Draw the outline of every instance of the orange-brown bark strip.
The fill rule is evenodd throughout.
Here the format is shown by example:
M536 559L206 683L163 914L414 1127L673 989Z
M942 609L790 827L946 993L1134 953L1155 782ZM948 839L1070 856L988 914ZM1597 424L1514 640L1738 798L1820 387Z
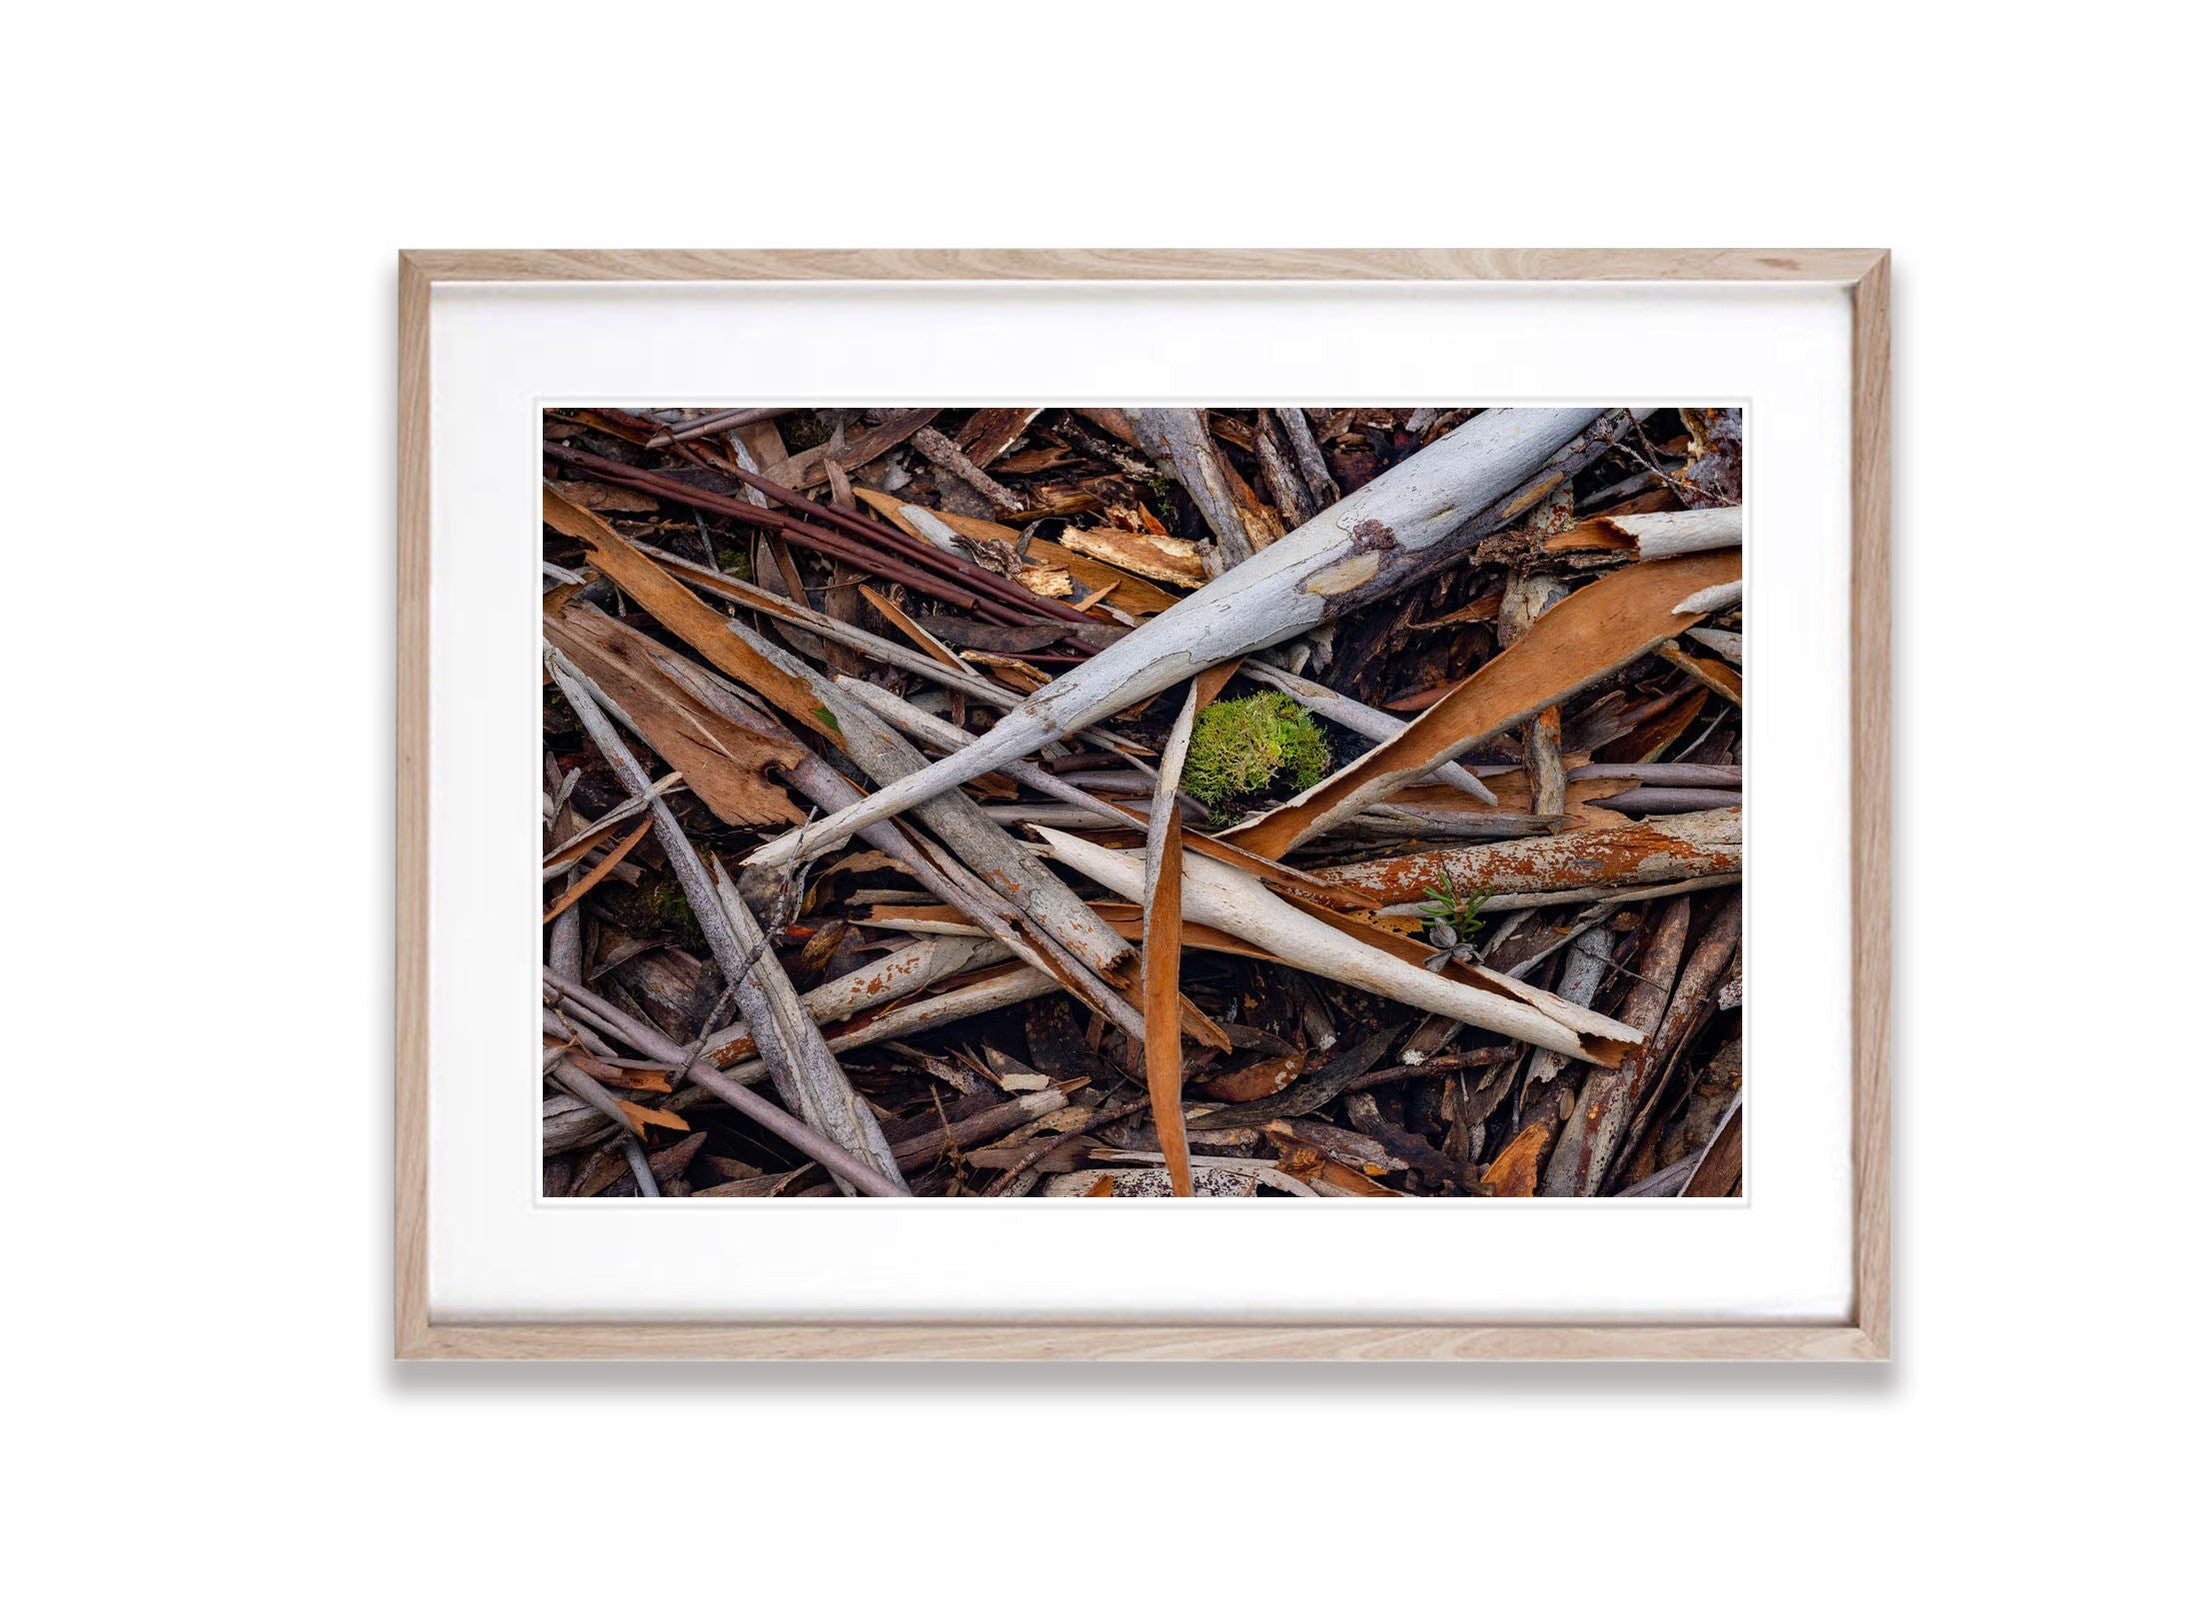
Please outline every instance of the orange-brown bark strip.
M669 767L682 773L689 787L718 818L732 826L799 825L804 816L764 774L770 768L791 769L809 753L788 733L769 738L731 721L664 673L658 662L666 647L590 607L576 606L544 621L544 636L587 674L591 681L613 699L644 740Z
M1146 1076L1156 1131L1176 1197L1189 1197L1192 1192L1188 1142L1182 1111L1183 1066L1179 1029L1181 1020L1178 990L1182 930L1181 905L1182 818L1171 795L1143 951Z
M1616 670L1702 619L1694 613L1673 614L1672 606L1701 590L1740 579L1740 552L1723 550L1627 567L1587 585L1544 613L1511 648L1504 650L1414 721L1404 732L1292 801L1230 835L1234 843L1275 859L1330 825L1408 785L1422 773L1476 746Z
M594 867L558 897L543 913L542 922L546 925L577 901L613 870L650 830L653 824L653 817L644 814L639 824Z
M1176 1198L1192 1195L1192 1175L1182 1107L1183 1067L1180 1030L1185 1015L1179 991L1182 926L1181 902L1184 837L1179 785L1192 723L1234 674L1238 663L1233 659L1200 672L1187 696L1157 777L1148 841L1149 859L1144 949L1142 954L1147 1084L1157 1136Z
M1446 885L1457 894L1539 892L1577 888L1625 887L1739 872L1743 855L1740 807L1719 810L1660 817L1631 824L1402 856L1316 871L1323 884L1356 888L1388 906L1411 903Z
M659 622L729 676L751 688L837 746L844 742L831 714L799 680L769 662L729 632L724 619L599 518L563 498L550 483L543 484L543 520L555 529L590 545L595 565Z
M1482 1179L1495 1197L1517 1198L1532 1197L1536 1191L1538 1161L1550 1138L1549 1127L1539 1121L1528 1124L1490 1164Z

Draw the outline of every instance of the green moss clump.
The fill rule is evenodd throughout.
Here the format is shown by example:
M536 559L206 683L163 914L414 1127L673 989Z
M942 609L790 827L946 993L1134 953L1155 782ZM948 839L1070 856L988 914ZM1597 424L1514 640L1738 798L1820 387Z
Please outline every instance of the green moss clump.
M1281 692L1267 691L1245 697L1218 701L1197 716L1182 777L1182 789L1206 805L1214 821L1226 824L1242 814L1248 803L1280 784L1293 794L1317 781L1328 769L1331 751L1311 715Z

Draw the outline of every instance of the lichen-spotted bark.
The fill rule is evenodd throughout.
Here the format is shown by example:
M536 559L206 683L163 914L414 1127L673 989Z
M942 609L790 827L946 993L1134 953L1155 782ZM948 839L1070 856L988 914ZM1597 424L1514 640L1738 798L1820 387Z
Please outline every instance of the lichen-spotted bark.
M1635 824L1429 852L1319 870L1311 874L1325 884L1356 889L1389 906L1413 902L1444 886L1459 894L1532 892L1593 887L1628 887L1739 872L1742 862L1742 811L1737 807L1662 817Z

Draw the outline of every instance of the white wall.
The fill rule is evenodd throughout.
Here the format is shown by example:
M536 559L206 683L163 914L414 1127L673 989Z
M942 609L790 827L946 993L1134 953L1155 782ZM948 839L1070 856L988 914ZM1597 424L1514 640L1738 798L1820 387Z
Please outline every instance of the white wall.
M1145 1590L1193 1575L1265 1591L1823 1591L2118 1584L2166 1546L2183 1421L2190 1027L2137 1016L2189 989L2188 688L2153 698L2191 639L2190 268L2178 248L2183 50L2115 3L2057 12L2054 32L1931 8L1296 6L1298 23L1120 3L1063 7L629 7L37 10L12 30L6 461L10 636L11 1226L13 1537L58 1566L27 1593L216 1580L232 1591L625 1592L929 1587ZM393 252L404 244L1889 244L1897 251L1900 879L1897 1364L1886 1370L394 1370L386 1355Z

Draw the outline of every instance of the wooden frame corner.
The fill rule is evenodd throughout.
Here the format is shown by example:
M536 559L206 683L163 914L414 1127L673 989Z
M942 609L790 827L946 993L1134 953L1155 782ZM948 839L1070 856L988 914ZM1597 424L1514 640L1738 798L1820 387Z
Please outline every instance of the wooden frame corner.
M400 1359L1135 1359L1388 1360L1533 1359L1885 1361L1891 1357L1890 1059L1891 939L1891 255L1883 249L1557 250L582 251L403 251L398 258L399 311L394 1355ZM588 282L721 280L1278 281L1799 282L1846 286L1853 304L1851 476L1851 760L1854 1307L1837 1324L1585 1324L858 1323L442 1324L429 1311L428 1048L430 474L430 303L436 284L485 281Z

